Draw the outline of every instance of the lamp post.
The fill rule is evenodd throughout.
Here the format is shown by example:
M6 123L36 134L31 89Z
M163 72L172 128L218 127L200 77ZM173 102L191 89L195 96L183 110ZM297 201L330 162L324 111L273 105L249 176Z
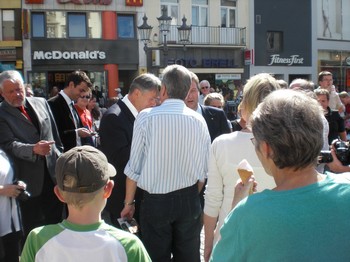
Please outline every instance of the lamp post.
M170 27L172 19L171 17L167 15L167 8L164 6L162 9L162 14L160 17L156 17L159 23L159 29L160 33L163 37L163 45L158 47L148 47L148 45L151 41L150 38L153 27L147 24L148 17L147 19L146 13L143 18L143 24L137 27L140 36L140 40L144 43L144 49L147 57L147 52L150 50L162 50L164 58L164 68L166 65L166 58L168 54L169 47L167 41L167 36L170 31ZM177 27L179 39L178 42L184 46L184 51L186 44L190 44L190 40L189 40L192 27L186 24L187 18L186 20L185 15L182 20L182 25ZM148 65L148 58L147 60L147 67Z

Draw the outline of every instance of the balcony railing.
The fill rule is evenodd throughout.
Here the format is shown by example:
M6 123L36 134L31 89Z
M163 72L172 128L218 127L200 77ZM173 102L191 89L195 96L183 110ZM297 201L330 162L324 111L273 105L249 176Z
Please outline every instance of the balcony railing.
M240 28L218 27L212 27L192 26L192 29L190 37L190 44L197 45L214 45L237 46L246 46L246 28ZM178 42L178 33L177 26L171 26L170 31L167 35L167 42L170 44L182 44ZM163 40L161 36L159 40L159 44L163 44ZM162 36L159 31L158 35Z

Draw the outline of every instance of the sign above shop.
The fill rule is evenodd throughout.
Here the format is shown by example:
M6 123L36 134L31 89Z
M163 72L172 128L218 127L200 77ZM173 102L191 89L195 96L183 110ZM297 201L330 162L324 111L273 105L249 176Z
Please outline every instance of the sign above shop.
M96 5L110 5L112 1L113 0L57 0L57 3L60 4L70 4L68 3L79 5L87 5L91 4Z
M291 55L290 57L286 57L284 58L279 56L281 55L277 54L272 54L274 55L270 55L270 63L268 64L269 66L274 65L285 65L289 66L296 65L303 65L304 63L304 58L299 56L300 55Z
M0 61L12 61L16 60L16 49L0 49Z
M143 6L143 0L126 0L126 6Z
M233 59L210 59L204 58L200 60L194 59L180 59L170 58L167 60L167 64L177 64L190 68L195 68L199 67L208 68L236 68L237 66L235 64Z
M74 52L74 51L70 52L66 51L62 52L63 51L46 51L48 52L40 51L34 51L33 58L33 60L58 60L62 59L67 60L102 60L106 59L106 53L102 51L96 51L79 51Z
M240 80L241 78L241 74L215 74L215 80Z

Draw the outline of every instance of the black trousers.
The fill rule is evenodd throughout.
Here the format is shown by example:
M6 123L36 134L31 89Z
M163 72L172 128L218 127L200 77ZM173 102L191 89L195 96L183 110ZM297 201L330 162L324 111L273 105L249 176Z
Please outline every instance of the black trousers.
M37 227L49 224L53 224L61 222L62 219L63 203L59 201L53 191L54 185L48 173L46 171L43 188L41 195L35 197L31 197L26 201L19 201L24 235L24 241L31 230Z
M1 237L3 251L4 253L4 257L0 258L0 262L18 262L19 260L20 250L20 246L21 232L13 232Z

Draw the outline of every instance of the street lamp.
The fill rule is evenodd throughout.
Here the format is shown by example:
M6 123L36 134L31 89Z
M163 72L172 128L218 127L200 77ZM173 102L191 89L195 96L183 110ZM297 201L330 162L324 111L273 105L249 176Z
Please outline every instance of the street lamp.
M140 40L144 43L144 51L147 53L148 50L163 50L164 59L167 55L168 51L167 36L170 31L170 27L172 19L171 17L167 15L167 9L164 5L162 9L162 14L160 17L156 17L159 23L159 30L163 37L163 47L148 47L148 45L151 41L150 38L153 27L147 24L148 17L147 19L146 13L143 18L143 24L137 27L140 36ZM185 46L190 43L190 39L189 41L191 30L192 28L186 24L187 18L186 20L185 15L182 20L182 25L177 27L178 31L179 40L177 41L183 45L185 51Z

